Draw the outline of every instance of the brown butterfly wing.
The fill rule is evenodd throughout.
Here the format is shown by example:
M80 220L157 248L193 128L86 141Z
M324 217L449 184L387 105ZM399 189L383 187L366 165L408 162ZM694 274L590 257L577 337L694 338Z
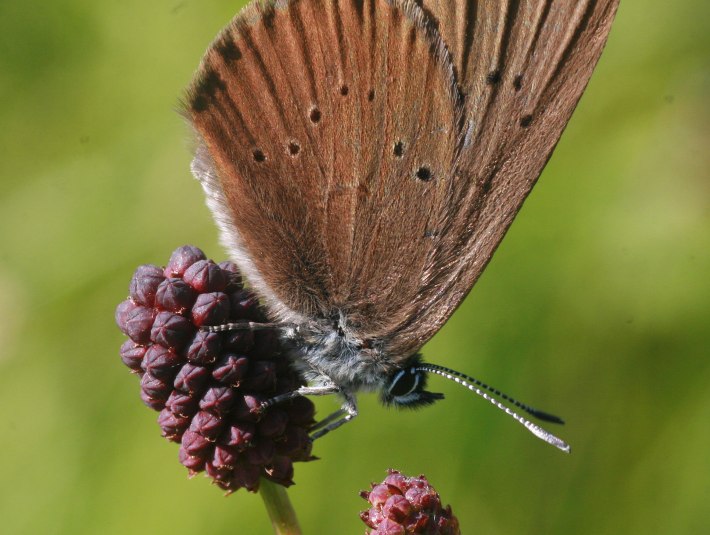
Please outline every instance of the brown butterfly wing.
M418 298L408 307L405 320L397 326L389 345L389 351L403 358L423 345L447 320L469 291L484 269L541 172L584 90L603 48L618 4L618 0L578 1L535 0L521 1L425 0L422 7L438 29L447 45L458 78L457 84L465 99L465 136L440 227L436 228L435 247L426 264Z
M306 317L327 318L342 312L359 335L383 340L389 357L399 361L418 349L443 325L480 275L543 168L586 85L606 39L618 2L611 0L579 2L424 1L422 9L407 1L294 0L248 7L212 44L189 94L188 113L203 142L194 167L202 181L226 243L256 290L265 298L274 316L297 322Z
M423 271L435 252L436 242L428 237L439 224L454 188L451 182L461 136L462 110L449 57L435 30L428 26L423 11L410 1L362 0L295 0L249 6L222 32L208 50L187 98L186 112L202 142L192 168L202 182L225 243L255 289L261 294L275 318L290 321L346 315L349 326L365 337L384 337L402 323L419 297Z

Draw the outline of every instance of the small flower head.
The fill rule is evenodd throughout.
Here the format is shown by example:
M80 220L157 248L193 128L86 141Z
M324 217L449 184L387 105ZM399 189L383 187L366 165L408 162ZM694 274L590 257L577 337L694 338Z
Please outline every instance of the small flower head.
M283 355L277 332L241 330L212 333L200 327L241 321L266 322L256 296L242 286L242 278L232 262L214 264L196 247L184 246L174 252L165 268L149 265L138 266L129 286L130 296L116 308L116 322L128 339L120 348L121 361L140 378L141 398L146 405L159 413L158 421L163 437L180 444L179 460L192 474L204 472L219 486L229 492L242 488L256 492L261 476L286 486L292 484L293 462L313 460L308 432L314 421L314 406L307 398L299 398L261 411L260 403L274 396L297 389L303 383Z
M371 508L360 515L365 524L372 529L369 535L407 535L416 534L439 535L460 535L458 520L452 513L450 506L443 507L439 495L423 475L418 477L407 477L395 470L389 470L388 475L381 484L373 484L370 491L363 491L360 495L370 503Z

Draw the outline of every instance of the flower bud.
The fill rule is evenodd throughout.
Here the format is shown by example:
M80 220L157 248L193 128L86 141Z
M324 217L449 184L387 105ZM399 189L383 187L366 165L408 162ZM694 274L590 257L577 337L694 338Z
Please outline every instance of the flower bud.
M367 511L361 512L360 517L371 530L370 535L398 534L403 535L418 534L441 535L461 535L457 518L453 515L449 506L442 507L440 497L424 476L411 478L391 469L382 484L372 484L372 490L362 492L361 496L369 502L372 507Z
M293 462L313 460L309 430L314 422L315 408L310 400L301 397L261 410L263 401L296 389L304 384L285 357L277 331L240 330L217 332L204 331L201 326L245 322L265 322L266 318L254 294L243 288L241 276L235 264L228 262L217 264L207 259L201 250L185 245L174 251L165 269L150 265L137 267L130 284L130 297L118 305L115 315L117 325L129 338L120 348L121 361L140 378L141 398L146 405L159 412L158 422L163 437L180 445L178 459L192 475L203 471L221 488L230 493L242 487L252 492L258 490L260 478L265 477L286 486L293 483Z

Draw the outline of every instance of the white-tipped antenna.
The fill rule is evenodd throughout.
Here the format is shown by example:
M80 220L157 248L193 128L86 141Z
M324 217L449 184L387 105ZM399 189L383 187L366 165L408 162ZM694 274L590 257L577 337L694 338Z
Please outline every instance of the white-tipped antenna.
M532 422L521 416L484 391L488 391L539 419L556 423L565 423L558 417L523 404L492 387L476 379L453 370L441 366L430 364L423 364L416 367L415 370L432 373L449 379L467 388L480 396L516 420L537 437L567 453L571 453L571 447L564 441Z

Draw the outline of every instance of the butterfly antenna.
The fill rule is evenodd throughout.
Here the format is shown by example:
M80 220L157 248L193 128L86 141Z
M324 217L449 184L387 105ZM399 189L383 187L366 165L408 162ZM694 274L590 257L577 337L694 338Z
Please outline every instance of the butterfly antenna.
M415 367L416 370L432 373L449 379L467 388L480 396L516 420L537 437L569 454L572 448L564 441L532 422L523 417L487 393L487 391L507 401L516 407L539 419L560 424L564 423L562 419L558 417L531 407L518 401L490 386L476 379L451 369L431 364L425 364Z

